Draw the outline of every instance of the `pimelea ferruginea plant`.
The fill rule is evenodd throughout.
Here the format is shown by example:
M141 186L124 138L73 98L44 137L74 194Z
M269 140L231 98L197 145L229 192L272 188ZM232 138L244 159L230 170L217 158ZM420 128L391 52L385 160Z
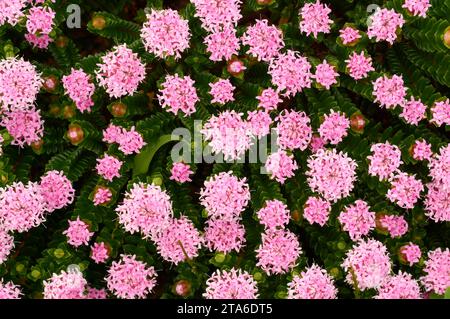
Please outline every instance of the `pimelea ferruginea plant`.
M371 11L367 1L315 0L178 0L118 1L113 7L109 0L77 1L83 14L79 25L75 16L67 17L65 1L0 0L0 298L100 299L113 298L257 298L308 299L361 298L442 298L450 286L450 255L448 245L448 224L450 220L450 55L449 0L370 0Z

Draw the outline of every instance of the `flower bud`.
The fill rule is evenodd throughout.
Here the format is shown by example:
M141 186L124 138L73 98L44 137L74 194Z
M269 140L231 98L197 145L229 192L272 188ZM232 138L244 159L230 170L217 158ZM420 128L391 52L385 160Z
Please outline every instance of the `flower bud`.
M179 280L175 285L175 289L174 289L177 295L184 297L187 297L191 292L191 284L189 281L185 280Z
M100 15L96 15L92 18L91 23L93 28L97 30L102 30L104 29L106 25L106 21L104 17Z
M73 145L77 145L83 141L84 137L84 132L80 125L76 124L70 124L67 133L67 137L69 140Z

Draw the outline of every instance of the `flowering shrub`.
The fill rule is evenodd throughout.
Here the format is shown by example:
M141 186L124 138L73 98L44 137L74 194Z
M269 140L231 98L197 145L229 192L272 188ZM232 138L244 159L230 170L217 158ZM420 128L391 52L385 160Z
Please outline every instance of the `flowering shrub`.
M93 299L120 298L277 298L281 299L390 298L442 298L450 293L449 223L450 219L450 53L449 0L300 0L169 0L77 1L82 13L78 18L66 12L67 1L0 0L0 298ZM371 12L368 5L380 6ZM81 26L72 25L80 17Z

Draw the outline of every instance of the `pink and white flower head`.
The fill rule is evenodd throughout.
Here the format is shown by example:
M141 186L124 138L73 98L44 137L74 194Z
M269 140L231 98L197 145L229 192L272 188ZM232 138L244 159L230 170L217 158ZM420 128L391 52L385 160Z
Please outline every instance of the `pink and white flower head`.
M27 110L22 110L8 111L4 112L3 117L0 122L0 125L5 127L10 135L13 137L12 145L18 145L21 149L25 145L29 145L40 140L43 136L44 132L44 122L41 117L40 110L36 110L34 106Z
M277 140L277 144L283 149L294 150L296 149L305 150L310 142L312 137L312 129L310 125L310 119L305 112L298 112L294 110L283 110L275 120L279 122L276 128L276 131L278 135Z
M420 260L422 254L419 246L410 242L410 243L401 247L400 250L401 257L411 266L416 263Z
M191 180L190 175L194 174L191 170L189 165L182 162L176 162L175 164L174 162L171 171L171 175L170 179L180 183L190 182Z
M354 51L345 62L347 63L346 67L347 67L348 72L351 77L356 80L360 80L366 78L370 72L375 71L372 64L372 58L369 56L366 57L365 51L361 51L359 54Z
M446 222L450 221L450 188L446 185L441 182L432 182L427 185L428 192L424 201L425 207L425 215L431 219L436 222Z
M369 239L365 241L361 240L355 244L352 249L347 252L345 260L341 265L347 273L346 282L353 286L357 284L359 289L363 291L367 289L376 288L380 287L384 280L391 273L391 263L387 249L381 242L373 239ZM353 279L354 275L356 278L356 284Z
M394 108L398 105L403 105L405 101L406 90L402 76L394 75L390 78L387 76L382 76L378 78L373 84L373 96L376 96L374 101L387 108L388 109Z
M48 34L52 31L54 22L53 21L56 15L54 11L49 7L39 6L30 8L28 12L26 25L27 31L31 34Z
M343 230L348 232L350 237L353 241L361 239L364 236L368 235L370 231L375 228L375 213L370 211L370 208L366 202L361 200L356 200L355 203L346 207L343 212L341 212L338 218L339 222L343 225Z
M306 3L300 11L300 30L308 36L312 33L316 39L319 33L330 33L333 21L329 17L331 10L328 6L321 3L317 0L316 3Z
M47 212L52 212L55 210L63 208L72 203L74 199L75 191L70 180L66 177L62 171L53 170L48 172L42 176L39 186L41 194L45 202Z
M283 150L278 151L268 156L265 164L265 168L268 174L270 174L272 179L274 179L283 185L286 179L290 178L294 176L294 171L298 169L298 166L293 155L288 155L287 152Z
M340 143L347 135L347 131L350 126L350 121L345 115L335 111L331 110L330 114L325 114L323 123L320 126L318 130L321 138L326 142L336 145Z
M207 225L204 232L204 243L207 248L211 251L215 251L220 252L225 254L229 253L233 251L239 252L246 242L245 237L245 230L244 226L240 224L238 218L234 218L230 219L210 219L207 221Z
M14 237L10 235L7 231L0 229L0 265L7 260L7 258L14 247Z
M229 60L234 56L232 55L237 55L240 48L239 38L237 38L236 34L236 30L233 28L227 27L222 30L213 32L205 37L204 42L207 47L206 50L210 55L210 60L215 61Z
M202 240L199 232L195 227L191 220L184 216L171 220L169 226L167 227L158 234L155 240L158 252L163 259L176 265L177 265L181 262L194 258L198 256L198 252L202 244Z
M335 202L340 199L348 196L353 189L356 178L356 171L357 165L355 161L342 152L337 152L336 149L331 150L319 150L314 154L310 156L307 162L308 170L306 173L308 185L314 192L318 192L324 199L331 202Z
M371 176L377 176L380 180L385 180L391 177L394 173L398 172L399 166L403 163L401 160L401 152L399 148L395 145L393 145L388 142L384 143L380 143L372 145L371 148L372 155L370 155L366 158L370 161L368 171Z
M215 219L219 218L228 219L237 218L245 209L250 199L250 193L248 184L246 182L246 178L240 179L232 174L232 170L228 172L222 172L213 176L204 182L204 186L200 192L200 202L205 208L211 218Z
M90 287L88 287L87 292L85 299L90 299L88 300L95 299L107 299L107 293L106 289L102 288L103 289L98 289Z
M432 118L431 122L437 125L438 126L440 126L444 124L446 125L450 125L450 99L448 99L444 101L435 102L435 103L431 109L432 117Z
M416 179L414 175L409 175L405 173L401 172L393 177L390 182L391 184L391 189L388 190L387 197L391 202L395 203L401 207L405 209L413 209L416 203L420 197L420 193L424 191L424 186L420 180Z
M97 173L101 176L106 180L110 182L116 177L121 177L120 170L123 164L124 163L116 158L116 157L106 154L102 157L103 158L97 159L97 163L96 167Z
M385 215L380 219L380 223L382 228L386 229L392 238L399 237L403 236L408 230L408 224L404 218L403 216L389 215Z
M240 269L233 268L228 271L219 269L210 276L206 282L206 290L202 297L208 299L258 299L258 292L257 283L249 273Z
M46 205L38 183L27 182L29 184L24 184L21 182L15 182L5 188L0 188L0 225L3 230L12 232L16 231L20 233L28 231L32 228L41 224L45 219Z
M16 285L12 282L11 281L7 282L4 282L2 277L2 279L0 279L0 298L1 300L10 299L20 299L22 294L20 287L21 286Z
M85 292L87 288L87 282L80 271L71 271L67 272L63 271L58 275L54 273L51 278L43 281L44 289L43 295L44 299L85 299Z
M318 135L316 134L314 134L311 139L311 141L309 145L310 150L311 148L312 153L316 153L318 150L323 149L324 149L325 144L326 144L324 139Z
M436 182L440 182L445 189L450 189L450 143L446 146L441 147L438 154L431 159L428 164L429 172L429 176Z
M94 233L89 231L89 225L83 221L78 216L76 220L72 221L69 221L69 228L62 233L67 236L67 240L69 244L75 247L78 247L82 245L88 245L89 240L91 239Z
M268 62L279 54L279 51L284 47L283 32L273 25L269 25L268 20L264 19L260 20L257 19L255 24L248 27L247 30L242 37L242 41L243 45L250 46L246 53L251 55L261 61Z
M404 118L407 123L413 125L418 125L418 123L422 120L426 118L426 112L427 106L422 103L420 99L416 100L413 96L411 99L407 101L405 101L403 105L401 105L403 110L401 114L400 113L400 117Z
M260 138L269 134L270 132L270 126L272 125L273 121L269 114L267 112L263 111L251 111L253 112L248 112L247 119L247 121L250 127L250 129L252 133L255 137Z
M93 259L95 263L99 264L100 263L104 263L109 257L109 251L104 242L97 243L96 241L91 248L91 259Z
M234 100L233 91L234 93L235 88L232 84L229 79L219 79L219 80L213 83L209 83L210 90L209 93L213 98L210 103L217 103L223 105Z
M344 45L351 44L355 43L357 40L361 38L361 34L360 34L359 30L355 29L351 27L347 26L339 31L340 33L340 38L342 41L342 42Z
M433 291L437 294L444 294L450 285L450 251L447 247L445 250L441 248L436 249L428 252L428 260L425 261L425 268L422 270L427 274L421 278L421 284L425 287L427 291Z
M213 153L218 154L222 152L225 160L235 160L241 158L245 153L253 144L253 135L251 129L246 121L241 117L244 114L226 110L218 115L214 115L205 123L201 132L211 148Z
M226 27L235 27L237 23L242 16L240 12L240 6L242 2L241 0L191 0L195 7L196 11L195 17L198 17L200 20L204 29L209 32L215 32L222 29Z
M311 225L315 223L319 224L322 228L325 225L329 218L331 211L331 206L329 202L319 197L310 196L305 204L303 216Z
M119 219L119 223L130 233L140 232L147 238L155 239L157 234L170 225L170 222L173 217L172 204L170 197L160 186L141 183L134 183L131 189L125 193L125 197L122 203L116 209Z
M178 13L177 11L171 9L159 10L152 9L150 13L146 15L147 19L141 30L141 38L147 51L162 59L173 56L177 59L181 57L182 52L189 48L189 42L191 35L189 29L188 21L183 19Z
M333 278L323 269L314 263L311 267L307 268L298 275L294 276L291 282L288 283L288 299L337 299L337 290L334 284Z
M20 111L19 110L25 111L32 107L35 101L41 87L42 87L43 81L35 66L21 58L9 58L0 60L0 110Z
M297 265L297 260L302 252L298 239L294 234L288 230L280 229L278 230L270 230L262 234L262 242L256 251L257 262L257 266L261 267L261 269L269 275L279 274L283 274L288 272Z
M336 79L339 75L339 73L335 71L335 67L331 65L325 60L323 62L316 67L316 71L314 76L313 77L316 81L319 84L324 87L328 90L330 89L332 85L337 83L337 79Z
M148 267L146 263L136 260L136 255L121 255L120 261L113 261L111 266L108 271L108 274L105 278L108 290L112 292L117 297L123 299L134 299L138 298L143 299L150 293L151 293L156 284L156 280L157 274L153 266Z
M300 56L299 52L289 50L285 53L280 54L271 60L270 60L268 73L272 76L272 82L277 88L277 93L283 93L284 96L293 96L301 91L305 88L310 88L313 75L311 72L311 66L306 57Z
M166 109L176 115L180 110L187 117L196 111L195 105L199 100L196 89L194 86L195 81L190 78L190 76L185 76L181 77L177 74L173 75L167 75L158 95L158 100L161 106Z
M24 15L23 10L26 7L28 0L12 0L10 1L0 1L0 26L6 23L10 23L14 27Z
M431 7L430 0L404 0L404 5L403 3L402 8L404 8L408 10L411 14L415 16L419 16L425 18L428 10Z
M276 91L272 88L268 88L264 90L263 90L259 96L257 96L257 100L259 101L258 107L262 108L267 112L278 109L277 108L278 104L282 102L282 98L281 100L277 91Z
M376 42L385 41L389 42L392 45L397 38L397 30L402 27L405 22L402 14L398 13L393 9L388 9L384 8L376 11L371 17L371 21L369 25L367 34L370 39L376 38Z
M147 144L143 139L142 135L136 131L134 126L128 131L122 128L122 132L118 139L119 148L117 148L125 154L125 155L129 155L134 153L138 154L142 148Z
M115 98L119 98L126 95L131 95L135 93L139 84L145 79L145 66L140 59L139 56L125 45L118 45L113 48L113 50L101 58L102 63L96 65L100 68L95 73L99 85L104 88L110 97Z
M290 217L290 212L286 204L280 201L275 199L276 200L270 200L266 201L264 207L259 210L256 213L260 222L264 226L266 230L274 230L279 228L283 228L289 223Z
M114 125L111 122L107 128L103 130L103 141L110 144L114 143L118 143L123 133L123 128L119 126Z
M373 298L378 299L421 299L421 294L419 285L417 281L413 279L412 275L401 271L399 271L398 275L391 276L387 276L378 289L378 294Z
M36 34L25 34L25 38L34 48L45 49L49 46L48 45L54 41L48 34L34 35Z
M93 199L94 206L96 206L106 204L110 202L112 198L112 194L113 195L110 189L105 187L98 187L95 192Z
M431 144L427 143L425 140L416 140L412 148L412 156L415 160L422 161L426 160L428 161L432 158L433 154L432 147L431 149Z
M91 77L82 70L76 70L72 68L70 74L66 76L63 76L62 81L65 92L75 103L76 106L81 113L86 112L84 111L90 112L94 102L92 99L95 89L95 85L91 81Z

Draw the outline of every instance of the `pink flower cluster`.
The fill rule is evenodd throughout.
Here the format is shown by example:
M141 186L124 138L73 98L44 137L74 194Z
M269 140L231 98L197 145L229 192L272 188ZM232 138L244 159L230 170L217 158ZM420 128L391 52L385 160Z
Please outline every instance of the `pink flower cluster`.
M55 210L60 209L72 203L75 195L75 191L70 180L66 177L62 171L49 171L41 177L40 185L39 183L40 192L43 198L47 212L52 212Z
M63 76L62 81L65 91L69 96L75 103L79 111L83 113L85 111L90 112L91 108L94 104L92 97L94 93L95 89L95 85L91 81L90 76L82 70L76 70L72 68L71 72L68 76Z
M284 228L289 222L290 218L290 212L286 204L278 200L269 200L265 202L265 206L256 213L261 224L264 225L266 230L272 230L280 228Z
M172 112L176 115L181 110L187 117L196 111L195 105L199 100L195 87L194 88L195 81L188 76L181 77L177 74L174 75L167 75L164 82L162 83L158 100L161 106L168 109L168 112Z
M190 175L194 172L190 170L190 166L189 165L182 162L176 162L175 164L174 162L171 171L171 175L170 179L180 183L190 182L191 180Z
M267 112L278 109L277 108L278 104L282 102L277 91L276 91L272 88L268 88L264 90L263 90L259 96L257 96L257 100L259 101L258 107L262 108Z
M96 167L97 173L101 176L106 180L110 182L116 177L121 177L120 170L123 164L124 163L115 157L107 154L105 154L102 158L98 159L97 158L97 163Z
M6 24L4 23L8 23L14 26L15 25L19 22L20 18L23 17L23 9L24 9L26 5L28 0L13 0L9 1L1 1L0 4L0 26Z
M372 58L369 56L366 57L365 51L361 51L359 55L354 51L345 62L347 63L347 69L351 77L356 80L360 80L366 78L368 75L368 73L375 70L372 65Z
M228 102L234 101L233 93L235 89L235 88L232 84L229 79L219 79L219 80L213 83L209 83L210 89L209 93L213 98L210 103L217 103L223 105L227 103Z
M97 241L91 248L91 257L97 264L102 263L104 263L109 257L109 251L104 242L97 243Z
M325 60L323 62L316 67L316 71L314 76L313 77L316 81L319 84L329 90L332 85L337 83L336 79L339 75L339 73L335 71L335 67L331 65Z
M321 3L317 0L316 3L307 3L301 8L300 13L300 19L301 17L300 25L300 31L308 35L313 34L316 39L319 33L330 33L331 26L333 22L329 17L331 10L328 6Z
M403 6L401 7L405 8L411 13L415 16L419 16L425 18L428 10L431 7L430 0L405 0Z
M335 111L331 110L330 114L325 114L324 121L320 126L318 130L321 138L326 142L336 145L340 143L343 139L343 138L347 136L347 131L350 126L350 121L345 115Z
M375 213L370 211L370 208L367 203L361 200L356 200L354 204L347 206L344 211L339 214L338 218L339 222L343 225L343 230L348 232L352 240L359 240L363 236L368 235L371 230L375 228Z
M426 160L429 161L433 155L433 152L431 148L431 144L430 144L423 140L416 140L412 148L413 155L412 153L412 155L415 160L422 161Z
M69 221L69 228L62 233L67 236L69 244L75 247L78 247L82 245L88 245L88 243L94 233L89 231L89 225L80 219L79 215L75 221Z
M396 145L392 145L388 142L384 143L380 143L372 145L371 148L372 155L370 155L366 158L370 161L368 170L370 175L379 177L380 181L385 180L391 177L393 173L397 172L399 167L403 163L401 160L401 151Z
M134 125L130 130L126 130L125 128L111 124L103 132L103 141L110 143L119 143L119 150L128 155L135 153L139 153L142 148L146 145L141 134L135 130Z
M351 44L355 43L357 40L361 38L360 31L351 27L347 26L339 31L340 33L340 37L344 45Z
M229 253L233 251L239 252L245 243L245 228L239 222L235 217L231 219L209 219L206 223L207 225L204 232L204 243L207 248L211 251L217 251L225 254Z
M397 30L402 27L405 21L402 15L396 12L392 9L387 9L383 8L376 11L371 17L371 22L369 26L367 34L370 39L375 38L377 42L383 41L383 40L393 44L397 37Z
M233 55L237 55L239 50L240 46L239 40L236 35L236 31L232 28L226 27L222 30L214 32L205 37L204 42L207 47L207 52L211 54L209 59L213 61L230 60Z
M387 197L390 201L395 203L401 207L407 209L412 209L419 198L420 197L420 193L424 191L424 187L421 181L416 179L415 177L402 172L393 177L390 182L391 184L391 189L388 190Z
M311 224L318 223L322 228L328 220L331 212L331 206L329 202L324 200L320 197L316 197L310 196L307 200L304 207L304 211L303 215L306 220Z
M285 180L294 176L294 171L298 169L298 166L292 154L290 156L285 150L280 150L274 153L273 153L268 156L265 165L266 172L270 174L272 178L282 184L286 181Z
M112 197L112 193L110 189L105 187L98 187L94 194L93 201L94 205L96 206L105 204L111 201Z
M431 122L436 124L437 126L441 126L442 124L449 125L450 125L450 99L447 99L444 101L435 102L431 110L432 114L432 118Z
M425 215L436 222L441 222L450 221L450 188L447 186L446 188L441 182L432 182L427 185L428 191L424 202L425 206Z
M85 299L85 292L87 288L87 282L80 271L71 271L67 272L63 271L58 275L54 273L51 278L43 281L44 288L43 295L44 299Z
M438 294L443 294L450 285L450 251L448 248L444 249L439 248L428 252L428 260L425 261L425 267L423 271L427 274L420 279L427 291L433 291Z
M4 283L2 279L4 278L0 279L0 298L1 300L10 299L20 299L22 293L19 286L16 285L12 282L8 282Z
M248 112L247 119L248 124L250 128L251 132L255 137L260 138L269 134L270 132L270 126L272 125L273 121L269 114L267 112L261 111L251 111L253 112Z
M13 137L12 145L17 145L22 148L26 145L30 145L35 142L37 142L43 137L44 131L44 122L41 117L40 111L33 107L26 110L5 111L1 120L0 125L5 127L10 135Z
M209 32L214 32L222 29L228 27L236 27L238 20L242 17L240 10L241 0L191 0L195 7L196 11L195 16L199 18L202 23L202 27Z
M379 102L381 106L384 106L388 109L394 108L398 105L403 105L405 100L406 90L402 76L394 75L390 78L387 76L383 76L378 78L373 84L373 94L375 97L375 102Z
M337 299L337 290L335 286L333 278L323 269L314 263L312 266L308 268L299 275L294 276L291 282L288 283L288 299Z
M7 231L4 231L1 227L0 229L0 265L7 260L7 258L14 247L14 237L10 235Z
M255 24L247 28L247 30L242 37L242 44L250 47L246 52L259 60L257 61L263 61L268 62L279 54L279 51L284 47L283 34L276 26L270 25L266 19L259 20L257 19Z
M277 144L283 149L295 150L296 149L305 150L308 146L311 140L312 134L312 129L310 125L310 119L305 112L298 112L294 110L283 110L277 117L278 124L276 128L276 131L278 135L277 140Z
M413 279L411 274L406 273L399 271L398 275L390 276L386 277L378 289L378 294L373 298L378 299L421 299L421 294L419 285L417 281Z
M209 277L206 283L207 287L203 297L207 299L258 299L258 292L257 283L249 273L240 269L233 268L228 271L219 269Z
M422 120L426 118L426 112L427 106L422 103L420 99L416 100L413 96L409 101L405 101L401 106L403 110L401 114L400 113L400 117L404 118L406 122L412 125L418 125L418 123Z
M408 230L408 224L404 218L403 216L389 215L385 215L387 216L383 216L380 220L380 223L383 228L387 230L392 238L399 237L403 236Z
M421 257L421 251L419 246L415 244L411 243L401 247L400 252L402 257L411 266L419 261Z

